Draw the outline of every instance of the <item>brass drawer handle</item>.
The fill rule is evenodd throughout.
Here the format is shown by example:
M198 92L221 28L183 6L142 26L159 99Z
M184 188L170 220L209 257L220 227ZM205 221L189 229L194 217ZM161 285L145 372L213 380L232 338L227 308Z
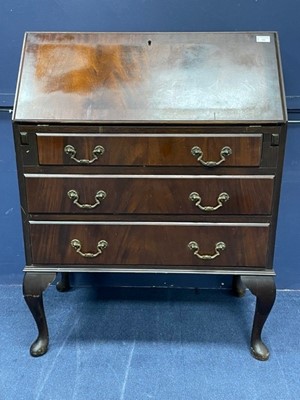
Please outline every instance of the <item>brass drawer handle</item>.
M202 159L203 155L203 152L200 147L196 146L194 146L191 150L192 155L195 157L197 157L197 161L198 161L203 165L209 167L214 167L219 165L225 161L226 159L226 157L230 156L232 153L232 149L228 146L223 147L220 152L220 157L222 158L218 161L205 161Z
M101 254L102 254L103 250L108 247L108 242L104 240L100 240L97 244L97 250L99 250L95 253L87 252L88 253L83 253L81 250L82 245L81 244L80 240L76 239L73 239L70 244L76 251L79 254L83 257L86 258L94 258Z
M77 191L73 189L67 192L68 197L72 200L73 204L77 205L79 208L84 209L93 209L102 203L100 202L106 198L106 196L107 196L105 191L101 190L97 191L96 195L95 196L95 203L91 205L92 204L80 204L79 201L79 195Z
M215 254L211 255L203 255L199 254L199 246L197 242L193 241L191 241L190 243L189 241L188 247L193 253L195 256L203 260L212 260L219 256L220 256L220 251L221 251L225 250L226 246L224 242L217 242L215 245Z
M223 206L223 203L227 202L229 199L230 198L228 194L225 192L220 193L217 199L217 203L219 203L215 206L202 206L201 204L201 200L202 200L200 196L197 192L192 192L191 194L190 192L189 199L194 202L195 202L195 206L202 210L202 211L209 212L218 210L219 208Z
M86 165L91 164L95 161L98 160L99 156L103 155L103 154L105 150L103 146L99 145L96 146L92 152L93 156L93 158L89 160L90 159L77 159L76 156L77 151L75 150L74 146L70 145L66 145L64 148L64 152L69 156L70 156L70 159L80 164Z

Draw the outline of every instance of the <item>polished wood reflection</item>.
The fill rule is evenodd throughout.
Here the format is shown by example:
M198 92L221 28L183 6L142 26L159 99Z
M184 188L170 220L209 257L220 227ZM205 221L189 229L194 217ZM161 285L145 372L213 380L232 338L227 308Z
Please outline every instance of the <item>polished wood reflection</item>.
M103 154L90 166L99 166L103 165L118 166L128 165L129 166L197 166L203 170L203 165L197 161L197 157L192 155L191 151L194 146L200 147L203 152L203 159L219 161L221 149L225 146L230 146L232 153L221 166L259 166L261 160L262 144L262 135L225 135L189 137L163 137L163 135L157 137L133 136L122 137L113 135L109 137L103 135L95 137L91 136L82 136L78 135L72 136L37 136L38 151L39 163L43 165L78 165L64 151L65 145L71 145L76 149L79 158L90 159L94 148L98 145L102 145L105 150ZM211 169L212 174L215 169Z
M80 33L74 34L44 33L27 33L23 55L17 106L13 118L17 120L54 121L96 121L183 122L209 121L213 122L236 121L276 121L284 119L283 109L279 106L281 102L277 71L273 64L277 57L277 51L274 33L269 34L270 40L268 44L256 43L256 33L246 33L222 34L193 32L195 33Z
M149 265L156 269L165 266L171 266L175 268L188 269L192 266L195 272L199 266L212 268L221 266L245 268L250 267L264 267L267 261L267 245L269 230L269 225L265 224L258 226L246 226L214 224L210 226L193 226L160 224L148 225L138 224L97 224L93 225L85 224L34 224L30 225L33 264L72 264L74 269L76 265L118 265L122 268L129 266L139 267ZM216 243L222 241L226 243L226 248L219 257L213 260L199 260L188 247L189 241L198 241L201 253L214 253ZM96 252L97 242L105 239L109 244L102 254L94 258L85 258L79 255L70 244L73 239L81 240L83 252Z
M243 177L226 179L226 177L212 178L203 176L197 177L168 177L164 178L134 177L127 178L123 176L115 177L76 177L76 175L65 177L50 178L46 176L38 178L26 177L26 188L29 213L38 213L109 214L192 214L229 215L250 214L266 215L271 214L274 182L274 177ZM229 200L216 211L206 213L197 207L189 197L192 192L197 192L201 197L201 205L217 206L217 198L223 191L229 195ZM96 192L101 190L106 193L106 197L94 209L82 209L67 196L69 190L77 190L80 204L94 205Z

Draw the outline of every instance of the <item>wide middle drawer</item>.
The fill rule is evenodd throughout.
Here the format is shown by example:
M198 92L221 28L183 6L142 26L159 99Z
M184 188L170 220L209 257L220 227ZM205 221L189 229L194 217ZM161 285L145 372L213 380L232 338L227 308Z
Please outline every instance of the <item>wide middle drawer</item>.
M239 214L271 214L274 183L274 175L221 176L205 175L105 175L57 175L25 174L28 212L33 213L72 213L123 214Z

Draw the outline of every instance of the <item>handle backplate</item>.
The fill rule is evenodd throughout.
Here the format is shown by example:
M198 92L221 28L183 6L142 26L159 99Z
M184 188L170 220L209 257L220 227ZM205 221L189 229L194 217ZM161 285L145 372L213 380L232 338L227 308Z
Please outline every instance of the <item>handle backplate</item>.
M219 165L225 161L227 157L229 157L232 153L232 149L228 146L223 147L220 152L220 160L218 161L204 161L203 158L203 153L202 149L198 146L194 146L191 150L192 155L197 158L198 163L199 162L203 165L207 167L215 167Z
M215 253L211 255L205 254L199 254L199 246L197 242L193 241L192 241L188 243L188 248L192 251L194 255L200 259L205 260L212 260L219 256L220 256L220 251L224 251L226 248L226 246L224 242L217 242L215 245Z
M108 247L108 243L106 240L102 240L98 241L97 246L97 251L96 253L88 252L85 253L81 251L82 245L79 239L72 239L70 243L71 245L75 250L78 254L85 258L94 258L102 254L103 250Z
M101 190L97 191L96 195L95 196L95 203L93 204L80 204L79 201L79 196L78 192L74 189L72 189L67 192L68 197L72 200L72 201L75 205L82 209L93 209L102 203L100 202L105 199L107 195L105 191Z
M105 150L103 146L99 145L98 145L94 148L92 152L93 158L91 159L80 159L76 158L77 151L74 146L70 145L66 145L64 148L64 152L70 157L70 159L82 165L88 165L93 163L100 158L98 157L102 155L104 155L103 154Z
M220 193L217 199L217 205L215 206L202 206L201 203L202 200L198 192L193 192L189 194L189 199L195 203L195 206L205 212L210 212L218 210L219 208L223 206L223 203L227 202L229 199L230 198L228 194L225 192Z

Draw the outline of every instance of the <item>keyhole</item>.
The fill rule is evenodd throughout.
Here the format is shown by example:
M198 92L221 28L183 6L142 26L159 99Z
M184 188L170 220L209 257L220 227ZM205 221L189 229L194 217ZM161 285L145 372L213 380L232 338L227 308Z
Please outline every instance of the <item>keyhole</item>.
M148 40L148 46L151 46L152 42L151 40Z

